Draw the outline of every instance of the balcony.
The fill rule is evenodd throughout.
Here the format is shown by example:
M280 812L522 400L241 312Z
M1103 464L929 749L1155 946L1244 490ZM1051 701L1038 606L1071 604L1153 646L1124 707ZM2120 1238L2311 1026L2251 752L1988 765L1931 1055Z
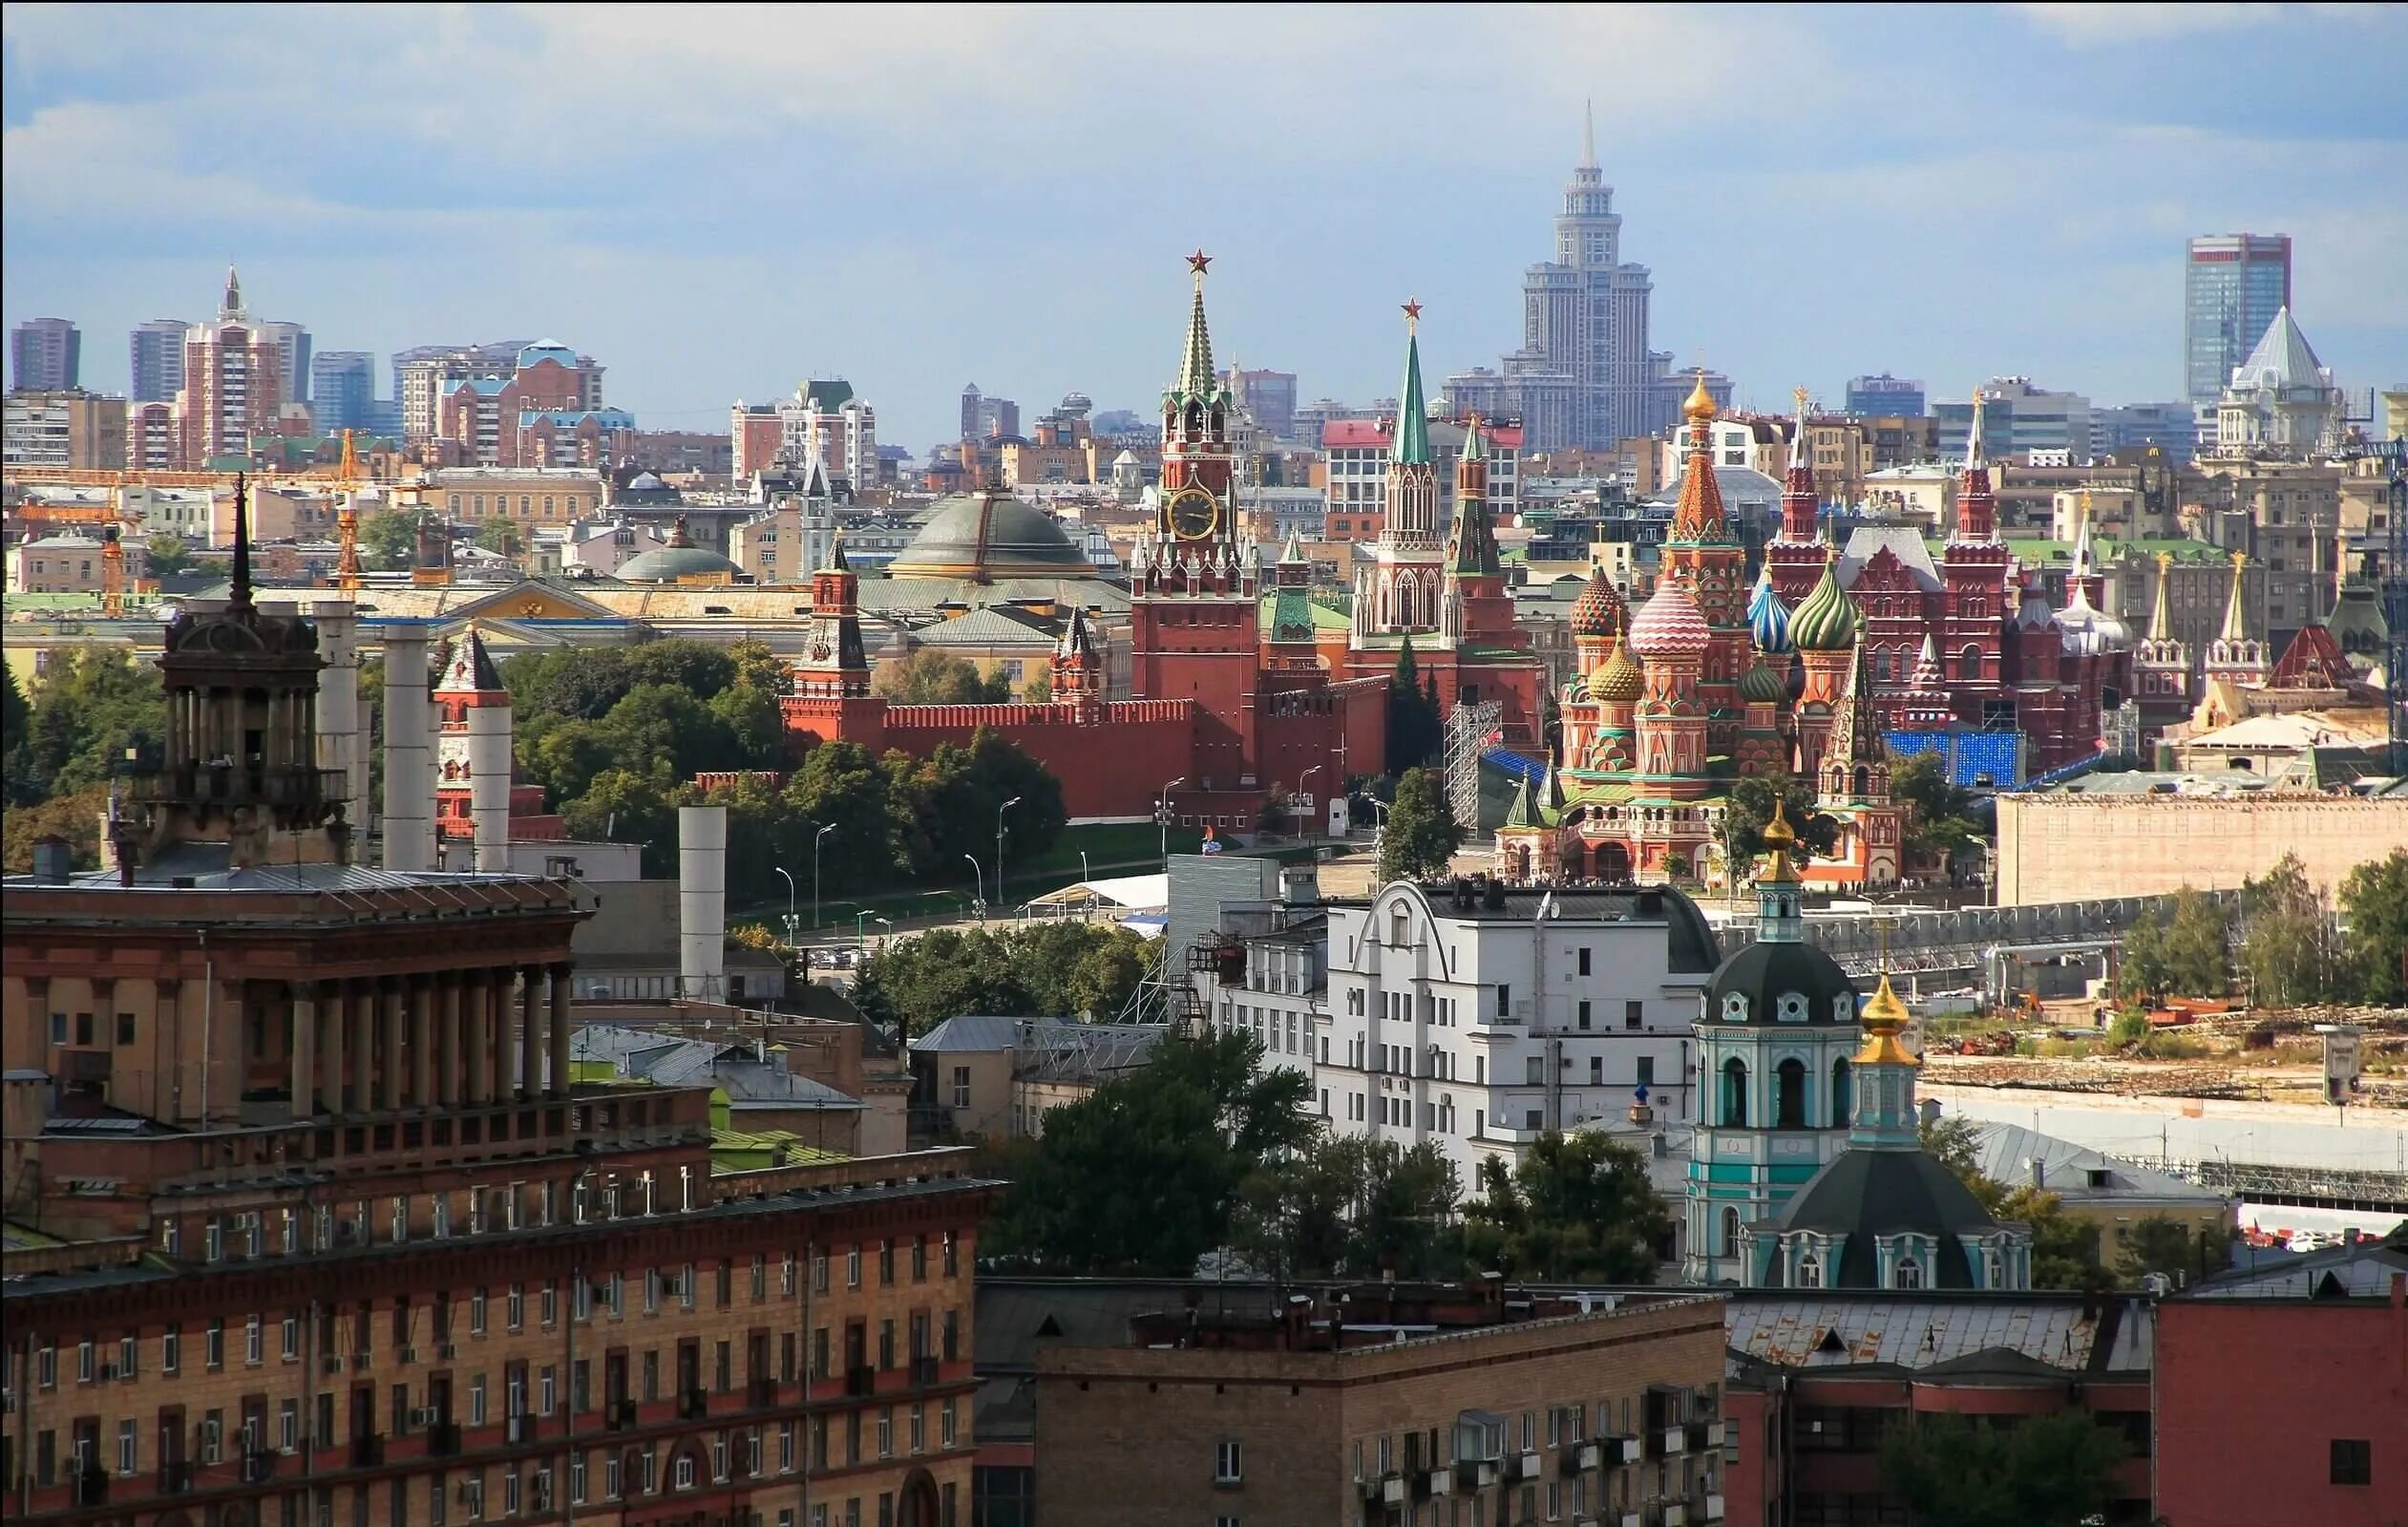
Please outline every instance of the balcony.
M776 1380L769 1378L754 1378L748 1383L747 1397L749 1408L758 1410L773 1408L779 1403L779 1385Z
M243 1452L241 1458L240 1474L242 1481L246 1484L263 1484L273 1478L278 1469L280 1454L272 1451L254 1449Z
M347 787L343 772L300 766L269 766L256 763L217 765L189 763L137 776L131 781L134 800L149 803L256 805L308 808L339 797Z
M1660 1527L1688 1527L1689 1514L1686 1503L1679 1501L1667 1501L1661 1506Z
M604 1425L606 1430L615 1431L631 1430L637 1423L637 1405L632 1399L621 1398L606 1401L604 1408Z
M1700 1420L1688 1423L1686 1427L1686 1451L1693 1453L1710 1452L1721 1446L1722 1441L1722 1424L1713 1420Z
M429 1425L426 1434L426 1450L429 1456L456 1456L461 1451L461 1429L456 1422L439 1421Z
M86 1467L71 1474L72 1499L76 1507L105 1505L109 1497L111 1479L105 1472L95 1467Z
M1725 1513L1724 1498L1722 1494L1716 1493L1704 1495L1699 1518L1704 1527L1716 1527L1723 1521Z
M926 1388L935 1386L939 1381L940 1367L938 1359L934 1355L911 1358L909 1368L909 1382L915 1388Z
M1675 1425L1651 1430L1646 1437L1648 1454L1652 1457L1679 1456L1687 1451L1687 1431L1685 1427Z
M867 1365L852 1365L845 1369L844 1393L846 1397L867 1397L875 1392L876 1370Z
M1505 1462L1505 1474L1507 1478L1527 1481L1536 1480L1540 1477L1543 1466L1541 1453L1533 1452L1507 1455Z
M698 1419L706 1417L708 1412L708 1399L707 1391L699 1388L691 1388L679 1390L677 1413L681 1419Z
M158 1490L159 1495L181 1495L193 1489L196 1472L195 1467L190 1460L177 1459L162 1464L159 1469Z
M350 1467L357 1469L382 1467L386 1458L385 1438L380 1434L371 1433L355 1436L350 1443Z

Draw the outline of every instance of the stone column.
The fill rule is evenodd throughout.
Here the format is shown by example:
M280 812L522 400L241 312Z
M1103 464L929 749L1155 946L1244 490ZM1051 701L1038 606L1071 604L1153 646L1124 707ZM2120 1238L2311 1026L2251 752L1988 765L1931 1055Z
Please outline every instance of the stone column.
M434 1096L437 1105L448 1108L457 1105L463 1098L464 1059L461 1045L463 1011L463 982L456 972L442 973L434 995L439 1001L435 1023L436 1044Z
M432 1108L436 1101L433 1088L436 1014L440 994L435 978L412 978L407 986L407 1006L409 1029L410 1072L409 1105L421 1109Z
M325 1111L335 1114L345 1111L344 1086L347 1043L349 1031L344 1009L344 988L338 984L327 988L324 1027L320 1094Z
M516 1058L514 1037L515 1014L515 966L499 966L487 971L493 1100L507 1101L514 1094Z
M564 962L548 966L550 992L549 1045L549 1092L556 1096L566 1096L570 1093L572 1024L570 1014L572 966Z
M297 986L292 989L290 1065L291 1115L296 1121L313 1116L316 1107L316 1029L318 1015L312 988L306 986ZM244 1015L238 1008L229 1018L239 1027ZM220 1085L214 1076L207 1086Z
M493 1097L491 1049L490 982L486 971L473 969L463 974L461 992L462 1006L462 1031L466 1084L461 1102L472 1105L490 1103Z
M542 966L528 964L520 969L519 1050L520 1055L519 1091L521 1096L534 1097L542 1092L543 1036L543 1011Z
M352 1036L350 1060L353 1083L349 1095L349 1106L352 1112L365 1113L371 1108L371 1086L376 1057L374 1023L377 999L375 983L348 983L347 994L352 1024Z
M411 996L409 977L394 977L385 981L382 995L384 1029L382 1048L383 1061L376 1091L376 1106L380 1111L395 1109L401 1105L404 1078L404 1028Z

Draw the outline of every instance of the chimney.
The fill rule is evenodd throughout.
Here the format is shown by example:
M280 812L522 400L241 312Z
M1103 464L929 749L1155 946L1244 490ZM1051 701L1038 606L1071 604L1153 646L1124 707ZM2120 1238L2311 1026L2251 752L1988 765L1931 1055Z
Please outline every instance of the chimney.
M496 702L487 703L482 693L466 710L467 747L474 841L474 866L479 873L506 873L509 859L509 801L513 775L512 710L505 691Z
M63 885L69 882L72 866L72 848L68 840L62 837L51 835L36 839L32 847L32 875L37 884Z
M433 721L429 700L428 638L422 626L394 624L382 626L381 638L385 661L383 707L387 754L382 818L384 869L400 872L422 872L434 868L433 810L435 758L431 743Z
M680 807L678 811L680 879L680 995L689 1001L715 1001L724 989L725 928L725 866L729 819L726 807Z
M317 699L317 767L344 774L336 793L349 803L349 817L355 828L366 830L370 811L369 796L369 758L361 730L358 647L355 607L349 600L324 600L311 603L308 613L318 631L325 667L320 670Z
M2037 1190L2044 1190L2046 1186L2046 1170L2044 1160L2036 1156L2027 1159L2031 1186Z

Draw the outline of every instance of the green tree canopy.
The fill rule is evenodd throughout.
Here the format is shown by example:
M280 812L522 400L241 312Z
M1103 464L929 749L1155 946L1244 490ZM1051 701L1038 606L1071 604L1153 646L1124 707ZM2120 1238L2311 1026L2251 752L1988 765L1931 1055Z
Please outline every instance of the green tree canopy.
M2250 998L2255 1005L2284 1007L2324 1001L2331 993L2338 955L2331 917L2320 890L2310 882L2300 858L2294 853L2285 855L2264 877L2245 881L2241 899L2242 938L2238 962L2250 980Z
M1785 819L1797 834L1802 850L1801 859L1827 858L1833 852L1838 833L1838 820L1816 811L1816 791L1810 780L1783 774L1742 777L1733 782L1728 808L1730 850L1743 865L1765 853L1762 836L1764 827L1770 821L1776 795L1783 804Z
M6 762L6 799L24 806L83 791L127 773L129 749L140 762L157 763L162 753L166 726L160 673L153 663L136 661L125 649L95 647L56 649L30 697L10 708Z
M192 565L194 560L190 549L180 536L173 533L159 533L147 538L144 547L149 574L156 578L164 578L182 572Z
M1388 772L1399 774L1436 760L1443 738L1443 727L1434 689L1425 688L1409 634L1404 641L1391 679L1385 716L1385 750Z
M2408 1004L2408 849L2394 849L2386 858L2358 865L2343 880L2338 898L2345 923L2344 964L2360 1000L2371 1004L2394 1006Z
M1673 1235L1670 1218L1649 1178L1646 1157L1636 1150L1593 1132L1567 1135L1550 1131L1531 1144L1510 1173L1495 1156L1482 1161L1478 1181L1481 1197L1464 1204L1465 1246L1472 1264L1520 1278L1546 1281L1597 1281L1644 1283L1654 1282L1661 1249Z
M1922 1149L1961 1180L1995 1220L2025 1223L2033 1233L2033 1284L2038 1288L2080 1288L2103 1286L2111 1281L2100 1263L2099 1232L2096 1222L2066 1213L2059 1196L2026 1184L2013 1187L1979 1171L1979 1125L1960 1113L1925 1121L1918 1129Z
M1277 1277L1376 1277L1387 1274L1409 1279L1453 1279L1463 1271L1462 1251L1454 1218L1461 1188L1453 1165L1433 1141L1407 1148L1392 1140L1324 1134L1290 1155L1269 1160L1241 1185L1229 1245L1241 1263Z
M872 682L873 692L896 704L971 704L1006 702L1013 698L1009 682L999 670L995 678L986 678L972 663L937 647L919 647L898 659L881 664Z
M397 571L411 567L414 557L417 519L415 512L403 509L388 509L370 515L361 522L357 534L357 542L362 559L370 570Z
M1313 1137L1319 1122L1302 1111L1310 1087L1305 1073L1282 1068L1256 1069L1259 1049L1250 1036L1234 1034L1164 1040L1148 1065L1046 1114L1045 1135L1025 1153L988 1233L990 1248L1001 1260L1057 1274L1190 1277L1204 1254L1227 1242L1240 1184L1276 1156L1296 1152Z
M2118 983L2125 995L2149 1000L2174 995L2220 995L2226 987L2229 914L2222 903L2187 887L2177 892L2170 905L2159 904L2144 911L2126 934Z
M1377 872L1381 883L1402 879L1426 880L1446 875L1465 834L1445 798L1438 771L1417 767L1406 772L1400 781L1383 828Z
M2210 1235L2168 1216L2149 1215L2133 1223L2118 1253L2115 1270L2120 1281L2127 1286L2138 1286L2144 1277L2154 1274L2195 1281L2229 1266L2229 1236L2222 1234Z
M1894 761L1891 772L1891 795L1911 807L1912 823L1906 846L1916 854L1936 858L1946 864L1977 843L1983 836L1973 818L1975 800L1973 794L1950 780L1942 754L1921 753Z
M853 996L857 1007L876 1020L897 1025L905 1036L922 1033L948 1017L968 1013L1021 1017L1094 1015L1108 1018L1118 1013L1151 969L1157 950L1132 932L1114 926L1058 920L1000 929L940 927L886 943L863 963Z
M496 518L483 522L476 531L475 543L481 548L507 557L517 557L526 549L525 530L517 522L506 518Z
M1894 1425L1880 1446L1880 1467L1885 1492L1903 1500L1916 1527L2076 1527L2097 1518L2116 1497L2116 1470L2127 1452L2121 1437L2101 1426L2089 1410L2078 1406L2050 1414L2017 1418L2013 1426L1945 1412L1923 1412Z

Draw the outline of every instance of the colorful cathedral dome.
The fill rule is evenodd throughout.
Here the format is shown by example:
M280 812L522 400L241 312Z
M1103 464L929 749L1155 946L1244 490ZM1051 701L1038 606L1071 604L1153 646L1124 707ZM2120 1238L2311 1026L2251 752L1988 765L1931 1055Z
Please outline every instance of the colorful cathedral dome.
M1712 643L1712 632L1693 593L1676 578L1660 581L1655 593L1631 622L1629 646L1640 659L1702 654Z
M1572 608L1570 616L1571 632L1575 637L1603 637L1613 635L1621 629L1627 611L1625 604L1600 565L1596 565Z
M1737 683L1738 693L1743 702L1777 704L1788 699L1786 680L1765 663L1761 654Z
M1600 703L1634 702L1638 699L1644 689L1644 673L1632 656L1627 643L1617 635L1612 653L1588 686L1591 695Z
M1773 586L1768 562L1762 572L1748 604L1747 617L1754 645L1761 652L1774 656L1785 655L1792 650L1790 631L1791 616Z
M1788 635L1798 649L1806 651L1840 651L1852 647L1861 627L1861 617L1851 598L1838 583L1835 562L1827 561L1822 578L1790 618Z

